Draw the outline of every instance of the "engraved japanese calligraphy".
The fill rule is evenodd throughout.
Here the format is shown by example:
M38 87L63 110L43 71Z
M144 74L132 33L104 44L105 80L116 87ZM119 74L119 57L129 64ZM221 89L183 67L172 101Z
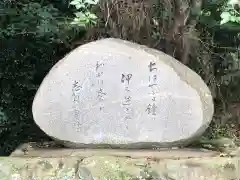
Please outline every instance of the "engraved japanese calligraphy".
M132 119L132 103L131 105L132 98L130 94L130 92L131 92L129 87L130 83L131 80L133 75L131 74L122 74L121 79L121 83L124 84L125 88L124 86L125 95L124 98L122 102L123 108L124 106L125 118L127 120Z
M125 74L127 75L123 74L122 75L121 81L122 83L127 82L128 86L132 77L132 74Z
M97 97L100 103L100 108L99 106L100 111L102 111L104 107L104 104L102 102L106 96L108 94L104 91L103 86L103 82L104 84L103 77L103 72L102 68L104 67L104 63L99 63L101 62L97 61L95 70L96 70L97 85L98 85L97 93Z
M75 102L79 102L80 100L81 93L82 87L80 83L80 82L75 80L73 83L72 88L72 93L73 101Z
M153 88L158 85L157 82L157 76L156 72L157 70L156 63L151 61L148 66L149 70L149 85L148 85L151 91L151 93L150 93L152 97L151 102L152 100L152 102L148 104L146 108L146 112L150 115L154 116L158 115L156 113L157 109L156 102L156 88Z
M79 119L80 113L81 115L79 108L79 103L81 103L80 100L82 94L81 90L82 92L82 86L80 82L81 81L74 80L72 87L72 92L73 104L72 106L73 112L75 119Z

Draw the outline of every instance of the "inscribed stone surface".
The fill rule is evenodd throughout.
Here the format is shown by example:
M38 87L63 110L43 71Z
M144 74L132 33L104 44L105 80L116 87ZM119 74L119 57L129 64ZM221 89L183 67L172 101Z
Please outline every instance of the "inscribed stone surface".
M212 97L208 88L199 76L191 70L171 57L161 52L129 42L117 39L109 38L93 42L83 45L71 52L54 66L43 81L35 97L33 104L33 114L35 121L43 131L54 138L72 143L77 145L82 144L127 144L138 143L138 147L140 146L156 144L160 146L167 146L182 145L188 143L196 137L202 134L209 124L212 118L213 112L213 106Z

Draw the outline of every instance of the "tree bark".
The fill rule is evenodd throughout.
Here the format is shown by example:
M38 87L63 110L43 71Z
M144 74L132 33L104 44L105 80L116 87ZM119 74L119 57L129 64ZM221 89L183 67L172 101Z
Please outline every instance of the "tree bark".
M202 0L181 0L183 1L178 0L174 0L174 21L172 27L171 27L167 36L166 39L167 45L166 43L167 48L166 53L178 59L184 64L188 64L189 62L189 56L191 49L192 45L191 40L192 42L191 36L194 31L196 25L198 21L199 16L201 12L202 4Z

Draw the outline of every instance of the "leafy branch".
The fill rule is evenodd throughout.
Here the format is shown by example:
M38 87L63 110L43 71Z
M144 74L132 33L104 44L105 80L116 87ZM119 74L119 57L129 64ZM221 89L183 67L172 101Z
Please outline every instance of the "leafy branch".
M238 23L240 26L240 0L229 0L225 6L224 5L223 10L220 16L221 17L221 21L220 23L221 25L229 22Z
M97 17L94 13L90 12L90 10L93 6L98 4L98 0L74 0L70 2L70 5L76 6L75 7L77 11L75 14L75 17L71 24L76 25L83 27L87 27L85 26L92 24L96 24Z

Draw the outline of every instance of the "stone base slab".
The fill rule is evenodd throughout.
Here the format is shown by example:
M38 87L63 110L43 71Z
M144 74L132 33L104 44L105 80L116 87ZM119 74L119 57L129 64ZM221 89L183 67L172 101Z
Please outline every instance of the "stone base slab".
M10 155L16 157L42 157L42 158L64 157L69 156L74 157L78 156L79 157L100 156L109 156L120 157L143 158L167 159L197 158L204 157L215 157L220 155L219 152L203 149L188 149L186 148L182 149L176 148L168 149L166 148L149 150L145 149L141 150L134 149L136 150L116 149L102 149L98 148L92 149L89 148L85 149L72 149L60 147L54 142L47 142L42 144L36 143L27 143L20 146Z
M25 180L29 179L44 180L64 180L68 179L75 180L157 180L236 180L240 179L240 157L221 157L219 152L210 151L201 149L175 149L141 150L105 149L69 149L58 147L53 144L49 143L44 144L40 147L38 143L29 143L22 145L13 152L10 157L0 157L0 176L2 180L15 179Z

